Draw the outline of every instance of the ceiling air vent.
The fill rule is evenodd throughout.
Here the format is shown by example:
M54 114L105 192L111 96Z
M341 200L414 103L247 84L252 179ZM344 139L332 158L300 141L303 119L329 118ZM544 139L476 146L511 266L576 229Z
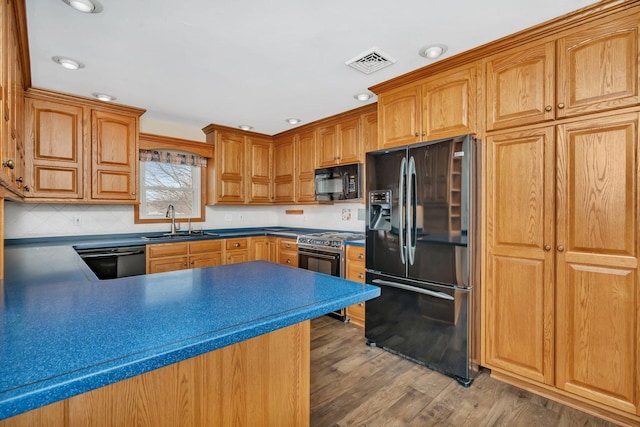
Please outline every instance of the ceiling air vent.
M393 64L397 61L376 47L374 47L366 51L349 60L345 64L353 68L366 74L370 74Z

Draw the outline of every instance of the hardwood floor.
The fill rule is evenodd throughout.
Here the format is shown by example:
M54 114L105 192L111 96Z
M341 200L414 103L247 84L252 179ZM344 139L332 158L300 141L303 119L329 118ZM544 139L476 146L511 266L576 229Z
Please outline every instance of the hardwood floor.
M311 426L535 426L614 426L616 425L493 379L486 372L482 372L469 388L462 387L455 380L380 349L365 346L362 328L324 316L311 321Z

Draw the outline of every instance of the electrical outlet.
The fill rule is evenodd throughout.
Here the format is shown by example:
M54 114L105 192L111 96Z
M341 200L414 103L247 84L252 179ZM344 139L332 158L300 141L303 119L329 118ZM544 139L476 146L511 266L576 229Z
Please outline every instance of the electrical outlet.
M224 221L231 222L233 218L231 214L225 214L224 217Z
M239 216L239 221L242 221L240 222L244 221L244 216L245 215L241 214Z
M80 215L75 215L73 218L73 222L74 226L80 226L82 222L82 219Z

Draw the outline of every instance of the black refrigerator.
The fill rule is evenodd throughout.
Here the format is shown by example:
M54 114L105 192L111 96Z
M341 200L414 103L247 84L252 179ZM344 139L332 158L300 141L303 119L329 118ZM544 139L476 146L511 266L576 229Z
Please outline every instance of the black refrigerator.
M479 142L470 135L455 137L366 153L367 214L366 219L366 282L381 287L381 296L366 303L365 336L368 344L378 346L453 377L467 387L477 373L478 335L475 330L479 325L474 303L479 287Z

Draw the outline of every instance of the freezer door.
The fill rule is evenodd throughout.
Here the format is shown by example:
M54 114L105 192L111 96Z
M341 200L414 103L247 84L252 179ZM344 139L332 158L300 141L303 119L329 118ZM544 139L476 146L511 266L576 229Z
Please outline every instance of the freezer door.
M408 258L407 277L424 281L461 286L468 286L469 281L468 224L468 186L469 136L465 136L435 141L415 146L407 150L409 159L407 193L408 204L407 237Z
M366 166L367 175L366 186L368 191L366 223L366 268L381 271L395 275L406 276L406 236L406 173L407 167L406 148L386 152L367 153Z
M461 383L468 385L475 375L475 369L471 362L472 358L470 345L470 305L472 289L465 289L414 282L368 272L366 282L381 287L381 296L367 302L366 310L365 337L369 343L403 355L436 370L457 378Z

